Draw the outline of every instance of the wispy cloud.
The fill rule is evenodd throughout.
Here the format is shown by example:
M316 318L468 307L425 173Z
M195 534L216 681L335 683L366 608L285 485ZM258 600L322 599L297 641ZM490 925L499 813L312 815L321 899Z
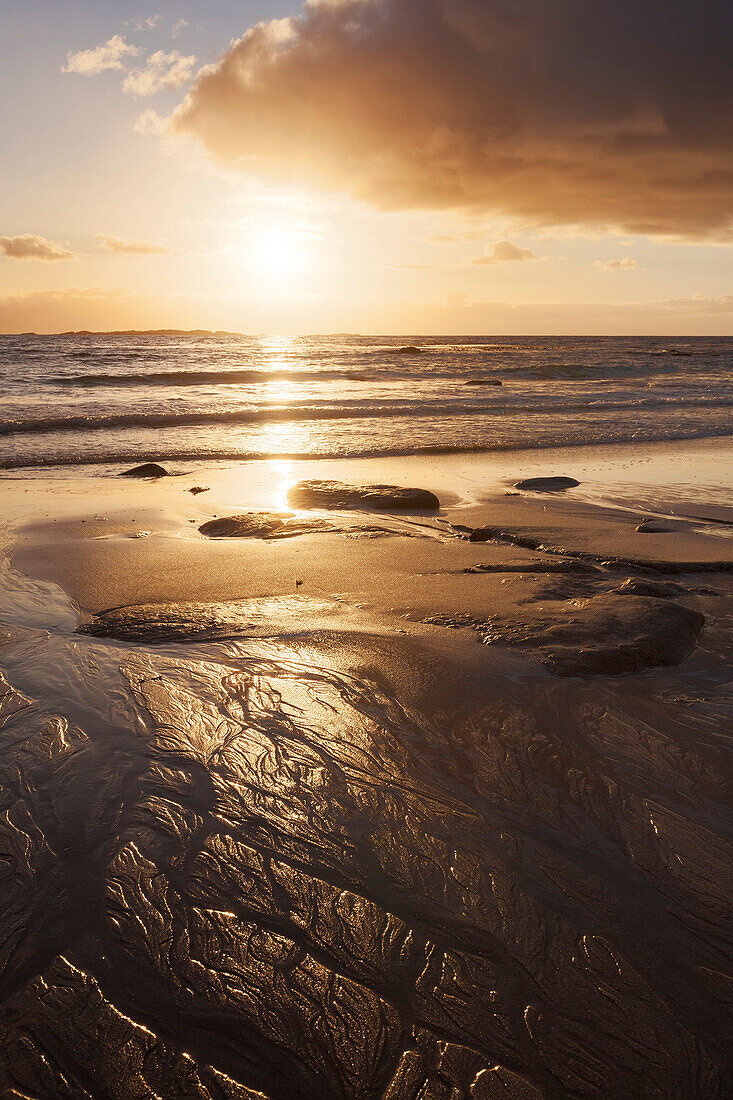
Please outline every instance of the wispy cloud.
M176 38L184 29L190 25L189 21L184 18L179 18L173 25L171 32L171 37Z
M150 16L131 19L126 25L132 26L136 31L143 31L147 29L153 29L160 23L162 16L159 14L155 14Z
M136 55L140 52L138 48L128 43L120 35L115 35L106 42L96 47L67 54L67 64L62 68L62 72L86 75L95 75L110 70L124 70L123 59Z
M136 133L147 136L164 136L167 126L167 119L151 108L147 108L136 118L131 127Z
M636 260L629 256L619 259L613 259L605 262L600 260L595 260L592 267L612 271L639 269L639 266Z
M138 97L149 97L165 89L180 87L191 79L196 61L195 55L183 56L177 51L170 52L156 51L147 58L145 66L129 72L123 83L123 90Z
M132 255L150 255L171 254L174 250L164 245L153 242L126 239L113 235L97 234L95 239L101 249L119 254Z
M31 260L54 261L74 259L74 254L56 242L51 241L41 236L32 234L23 234L15 236L0 236L0 251L9 258L19 260Z
M508 240L504 240L495 243L490 251L486 254L470 261L475 265L492 265L505 262L510 262L535 260L539 258L529 249L520 247Z

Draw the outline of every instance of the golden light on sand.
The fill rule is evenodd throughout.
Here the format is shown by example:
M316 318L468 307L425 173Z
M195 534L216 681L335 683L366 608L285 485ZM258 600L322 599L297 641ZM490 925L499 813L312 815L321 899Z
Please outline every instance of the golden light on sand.
M267 465L273 476L274 485L273 486L272 507L274 511L291 511L287 497L288 490L297 479L294 474L294 463L286 460L270 460Z

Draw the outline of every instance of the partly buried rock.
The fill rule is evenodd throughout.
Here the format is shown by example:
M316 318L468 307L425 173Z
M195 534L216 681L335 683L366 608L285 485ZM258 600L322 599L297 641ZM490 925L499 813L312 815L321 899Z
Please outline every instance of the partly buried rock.
M266 538L284 530L288 519L295 519L293 513L286 512L278 513L254 512L212 519L202 524L199 528L200 532L212 538Z
M550 477L539 477L523 479L514 484L516 489L544 492L552 492L563 491L569 488L577 487L580 483L576 479L565 476L554 476Z
M679 604L662 602L657 598L633 596L620 600L613 594L604 594L587 600L544 604L541 616L522 618L500 617L474 625L486 644L499 643L533 650L555 675L615 675L640 671L649 668L676 665L692 652L705 620L703 615Z
M189 493L193 495L198 495L210 491L208 487L194 486L188 489Z
M265 637L285 631L301 631L306 616L327 615L338 611L339 605L331 601L298 596L231 600L218 602L133 605L100 612L78 628L76 632L97 637L112 637L120 640L151 643L221 641L241 637Z
M651 519L645 519L634 529L640 533L669 533L675 529L662 522Z
M154 462L147 462L138 466L122 472L119 476L141 478L155 478L168 476L168 471L160 465Z
M438 498L428 490L384 485L355 486L335 481L312 481L300 481L288 491L288 503L295 508L358 509L372 509L382 511L433 511L441 507Z
M465 386L477 386L500 387L504 383L497 379L472 379L465 382Z
M670 582L661 581L657 582L638 578L629 578L620 585L610 590L615 594L627 596L644 596L659 599L667 599L684 593L685 589L680 585Z

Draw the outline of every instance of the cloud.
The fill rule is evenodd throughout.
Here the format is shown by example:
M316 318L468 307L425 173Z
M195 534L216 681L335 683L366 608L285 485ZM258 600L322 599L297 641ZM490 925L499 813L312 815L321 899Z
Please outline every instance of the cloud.
M629 256L619 259L614 259L604 262L600 260L594 260L593 267L612 271L638 269L639 266L636 260Z
M23 234L11 237L0 235L0 251L10 258L19 260L32 259L47 261L67 260L75 258L74 254L59 244L37 235L31 234Z
M67 54L67 64L62 68L62 72L89 75L95 75L108 70L124 70L123 58L139 54L139 48L127 43L120 35L115 35L106 42L92 49L83 50Z
M164 136L167 128L165 118L157 113L154 109L149 108L141 112L132 125L132 129L137 133L146 136Z
M154 29L159 23L162 17L160 14L156 14L147 17L131 19L127 25L132 25L135 30L140 31L148 29Z
M173 118L173 127L198 138L214 159L267 179L345 192L386 209L450 209L511 217L528 226L579 226L687 238L733 239L731 192L733 188L733 82L730 78L733 30L728 1L614 0L614 4L547 0L310 0L300 15L254 26L214 64L203 69Z
M475 265L491 265L506 262L537 260L539 258L529 249L519 247L507 239L494 244L490 252L483 256L475 258L471 262Z
M173 25L171 32L171 37L176 38L184 29L190 25L188 21L184 18L179 18Z
M140 241L125 239L113 235L97 234L96 238L101 249L119 254L134 255L146 255L169 254L173 251L168 247L154 242Z
M177 51L169 52L157 51L148 57L144 67L130 71L123 82L123 90L139 97L148 97L168 88L178 88L190 80L196 61L195 55L183 56Z

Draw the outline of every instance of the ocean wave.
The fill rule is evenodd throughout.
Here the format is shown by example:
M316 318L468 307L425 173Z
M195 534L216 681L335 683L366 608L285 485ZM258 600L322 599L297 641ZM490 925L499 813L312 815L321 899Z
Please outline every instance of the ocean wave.
M644 398L637 395L620 395L616 400L554 401L546 397L540 402L498 400L474 405L468 400L457 404L399 403L367 403L344 401L334 404L289 405L260 408L211 410L196 409L186 412L135 412L96 416L74 415L0 421L0 436L79 431L85 432L118 429L190 427L217 424L243 425L355 419L382 419L423 417L438 418L503 415L554 416L570 413L593 414L625 411L645 412L673 408L677 411L700 408L732 408L733 402L730 397L713 396L681 401L678 395Z
M709 427L671 431L660 429L609 429L595 433L592 437L574 438L559 432L555 436L538 439L532 437L476 443L451 442L397 446L392 445L300 451L237 450L233 448L191 449L166 450L155 455L159 460L167 462L198 462L286 460L290 461L382 458L425 455L471 454L525 450L540 450L550 447L578 447L630 443L733 438L733 430L727 425L716 429ZM95 453L89 452L59 455L29 455L0 458L0 470L51 469L66 467L114 466L138 463L149 456L149 450L133 449Z
M172 386L225 385L255 383L265 383L282 380L303 382L344 380L361 382L370 380L366 375L351 371L328 370L320 371L293 371L239 370L206 371L157 371L122 374L101 373L51 376L48 381L56 385L85 387L90 386L116 387L133 386Z

